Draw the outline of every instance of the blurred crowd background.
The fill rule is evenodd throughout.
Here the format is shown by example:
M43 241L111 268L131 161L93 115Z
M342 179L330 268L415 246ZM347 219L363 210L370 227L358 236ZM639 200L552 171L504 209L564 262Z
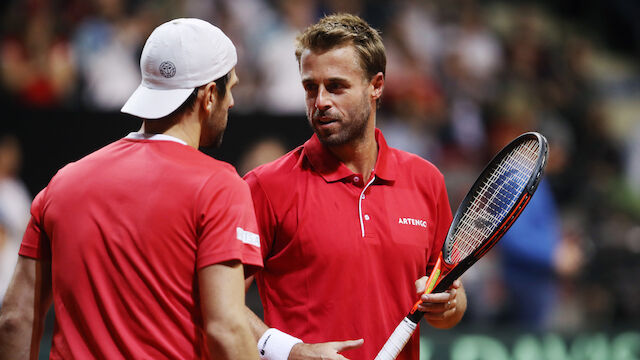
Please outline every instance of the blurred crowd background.
M454 211L487 160L512 138L525 131L540 131L550 142L550 159L544 180L531 205L495 251L464 277L471 305L463 324L494 328L504 326L569 332L586 329L637 328L640 321L640 66L640 2L628 0L559 1L408 0L388 1L339 0L4 0L0 6L0 94L3 110L0 143L0 298L9 280L23 229L28 219L29 202L59 167L139 127L118 110L140 82L139 57L146 38L157 25L175 17L199 17L220 26L238 46L240 84L233 90L236 104L231 113L224 160L232 162L241 174L301 144L310 134L304 115L304 96L294 55L295 34L325 14L344 11L359 14L382 32L388 59L385 90L377 121L391 145L420 155L436 164L444 173ZM247 300L259 308L254 292ZM244 128L232 126L237 120Z

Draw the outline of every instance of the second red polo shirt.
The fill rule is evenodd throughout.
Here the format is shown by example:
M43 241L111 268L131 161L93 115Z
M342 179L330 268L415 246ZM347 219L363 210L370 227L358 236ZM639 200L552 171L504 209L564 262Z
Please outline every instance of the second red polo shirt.
M343 353L349 359L372 359L417 298L414 284L437 259L452 217L443 177L433 164L415 155L388 147L380 131L376 130L379 155L371 178L363 180L361 174L355 174L342 164L323 146L315 135L303 145L274 162L255 169L245 177L250 186L257 214L264 268L256 277L264 307L266 323L309 342L319 342L365 338L363 347ZM417 332L398 359L417 359L419 343Z

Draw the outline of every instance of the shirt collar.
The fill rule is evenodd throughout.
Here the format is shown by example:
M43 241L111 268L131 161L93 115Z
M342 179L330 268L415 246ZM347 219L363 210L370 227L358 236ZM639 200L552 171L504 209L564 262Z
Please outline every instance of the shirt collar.
M342 163L330 152L328 148L321 143L316 134L313 135L304 145L303 153L308 159L314 169L328 182L333 182L353 176L355 174ZM375 137L378 147L378 153L375 167L373 173L378 178L388 181L394 181L396 172L397 162L395 156L388 146L381 131L375 128Z
M125 137L128 139L142 140L165 141L171 141L179 143L184 145L188 145L186 142L178 138L169 135L163 134L155 134L136 132L131 132Z

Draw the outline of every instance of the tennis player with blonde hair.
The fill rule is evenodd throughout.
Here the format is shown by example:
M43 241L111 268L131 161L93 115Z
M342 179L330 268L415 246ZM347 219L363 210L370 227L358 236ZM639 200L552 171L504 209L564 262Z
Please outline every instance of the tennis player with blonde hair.
M275 161L249 172L245 177L251 189L259 226L264 269L255 275L264 309L264 324L256 315L250 316L261 356L266 359L373 359L424 288L426 275L436 262L452 218L443 176L433 164L415 155L389 147L376 125L376 109L384 91L386 55L379 33L356 15L339 14L325 17L298 36L296 55L306 98L307 117L315 134L303 145ZM466 296L460 280L456 280L446 292L424 295L420 307L428 323L437 328L450 328L460 321L466 309ZM419 342L417 331L398 359L419 359Z

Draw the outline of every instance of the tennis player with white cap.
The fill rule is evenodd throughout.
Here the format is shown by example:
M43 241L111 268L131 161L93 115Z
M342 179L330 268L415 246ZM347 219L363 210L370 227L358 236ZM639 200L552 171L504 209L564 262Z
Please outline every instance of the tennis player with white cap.
M258 353L244 313L244 279L262 266L259 237L249 190L232 166L197 151L199 146L219 144L226 126L228 110L234 105L231 89L238 81L234 69L237 59L235 47L221 30L205 21L194 19L175 19L156 28L146 42L141 58L142 83L121 110L142 119L141 129L61 169L33 201L30 220L19 251L20 257L0 314L0 359L24 359L37 357L44 316L52 302L55 308L56 318L50 357L56 359L160 359L258 359Z

